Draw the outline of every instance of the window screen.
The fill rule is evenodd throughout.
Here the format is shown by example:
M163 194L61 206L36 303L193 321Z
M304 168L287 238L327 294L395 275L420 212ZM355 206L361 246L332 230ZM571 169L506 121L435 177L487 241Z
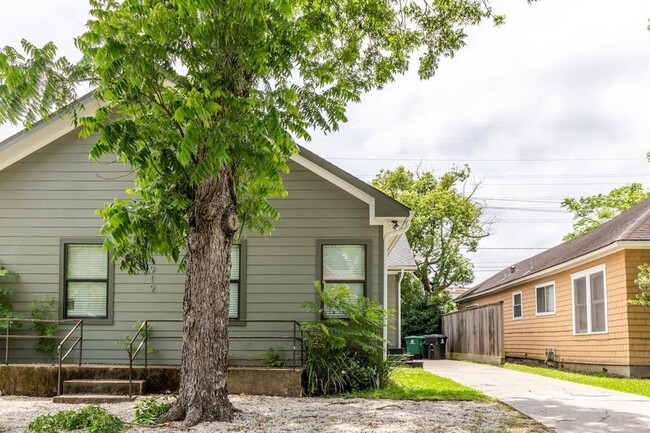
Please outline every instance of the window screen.
M522 294L520 293L517 293L513 294L513 318L520 318L523 316L522 303Z
M241 245L233 245L231 251L231 264L230 287L230 293L229 316L230 319L235 319L239 318L239 306L241 283Z
M555 313L555 288L554 284L550 284L542 286L536 288L536 297L537 313L542 314Z
M348 287L354 297L364 296L366 287L366 245L359 244L322 245L322 281L326 282L326 287L330 287L340 285L344 285ZM331 311L325 311L325 317L345 317L342 313Z
M585 334L599 332L605 332L607 329L605 294L606 295L604 272L603 270L596 270L592 271L586 271L573 279L574 325L574 332L577 334Z
M108 273L109 262L108 253L104 252L101 244L65 244L65 251L64 280L65 304L64 313L66 318L93 318L104 319L108 318L108 292L109 288Z

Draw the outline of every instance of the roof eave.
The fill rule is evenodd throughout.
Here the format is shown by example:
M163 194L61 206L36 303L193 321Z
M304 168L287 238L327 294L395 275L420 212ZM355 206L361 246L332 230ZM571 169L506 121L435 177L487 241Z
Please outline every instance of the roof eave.
M478 294L471 294L471 291L457 297L454 301L459 302L469 301L502 291L522 283L556 273L581 264L598 259L622 250L635 248L650 249L650 241L616 241L606 246L568 261L556 265L516 279L493 287L485 291Z

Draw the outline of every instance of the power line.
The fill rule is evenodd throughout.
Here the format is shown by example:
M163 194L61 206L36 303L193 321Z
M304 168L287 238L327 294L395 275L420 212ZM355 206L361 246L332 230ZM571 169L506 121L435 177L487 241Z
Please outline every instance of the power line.
M546 250L552 248L550 247L478 247L480 248L476 248L476 250Z
M504 210L524 211L527 212L551 213L559 213L566 214L568 211L560 209L535 208L512 207L491 206L485 206L485 209Z
M629 157L595 158L549 158L497 159L488 158L482 159L477 159L457 158L453 159L445 158L422 158L376 157L372 158L366 157L324 157L328 160L348 160L371 161L404 161L427 162L456 162L460 161L469 162L574 162L597 161L645 161L646 157Z

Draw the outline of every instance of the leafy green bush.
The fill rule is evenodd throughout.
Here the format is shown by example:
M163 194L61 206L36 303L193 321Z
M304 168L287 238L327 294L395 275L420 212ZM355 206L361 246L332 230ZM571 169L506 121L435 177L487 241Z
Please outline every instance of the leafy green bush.
M435 334L441 332L441 318L445 314L456 310L456 305L447 292L433 293L424 291L421 282L411 275L406 275L402 285L402 297L401 314L402 336L406 337L413 335Z
M270 347L264 354L262 361L262 365L268 367L283 367L285 364L287 362L280 357L281 348L275 347Z
M156 350L151 344L151 338L153 330L153 325L147 323L147 326L143 330L134 344L134 351L140 343L141 339L146 336L149 340L147 344L147 354L149 355L155 352ZM123 347L128 350L128 348L132 339L131 335L127 333L122 339L115 342L118 345ZM132 325L132 329L137 332L142 325L143 321L137 321Z
M336 311L346 318L331 318L303 323L302 329L305 333L303 345L305 352L305 369L307 377L307 392L311 395L326 395L381 387L386 382L395 362L384 359L382 331L386 314L380 304L365 297L355 298L346 286L336 286L322 289L317 282L316 289L321 301L319 304L312 302L302 304L305 310L323 315L325 311Z
M135 423L142 426L152 426L156 424L158 419L170 409L171 403L167 401L162 401L153 396L149 398L146 398L135 406Z
M56 319L56 315L58 308L58 302L54 299L48 296L44 296L33 300L30 305L31 313L31 318L35 320L49 320ZM52 337L58 332L59 326L55 323L37 321L33 323L32 328L39 336L46 337ZM46 354L53 355L57 348L58 344L57 340L50 338L40 338L34 345L35 350Z
M118 433L122 431L124 424L121 419L98 406L94 405L90 405L82 409L65 411L60 411L54 414L40 416L30 423L25 433L58 433L62 431L84 430L88 433Z
M7 278L13 274L5 268L0 265L0 318L19 318L23 316L19 313L15 312L9 299L9 295L13 292L13 287L7 284L6 283ZM12 324L4 321L0 321L0 330L6 329L8 325L11 326L18 327L19 324Z

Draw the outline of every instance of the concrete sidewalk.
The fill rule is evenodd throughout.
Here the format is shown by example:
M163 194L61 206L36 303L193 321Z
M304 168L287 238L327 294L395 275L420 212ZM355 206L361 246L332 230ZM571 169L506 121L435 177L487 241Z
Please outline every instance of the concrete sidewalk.
M433 373L479 390L511 406L547 426L555 428L558 433L583 433L618 432L632 433L650 432L650 398L540 376L487 365L459 361L443 360L441 361L424 361L424 368Z

